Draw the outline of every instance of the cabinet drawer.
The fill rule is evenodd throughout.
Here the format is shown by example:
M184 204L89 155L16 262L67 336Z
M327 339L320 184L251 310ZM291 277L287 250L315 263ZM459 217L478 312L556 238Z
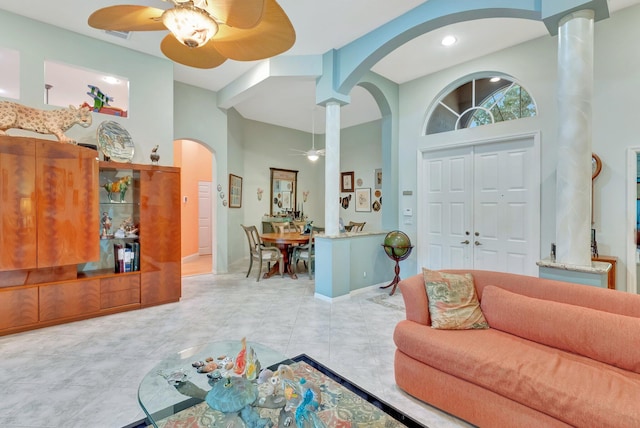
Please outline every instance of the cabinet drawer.
M94 313L98 312L100 308L100 279L92 279L67 283L44 285L39 287L40 309L40 321L47 321L62 318Z
M38 287L13 290L4 290L0 292L0 330L34 324L38 322Z
M111 308L124 305L140 303L140 275L124 275L108 278L101 279L101 286L100 305L101 309Z

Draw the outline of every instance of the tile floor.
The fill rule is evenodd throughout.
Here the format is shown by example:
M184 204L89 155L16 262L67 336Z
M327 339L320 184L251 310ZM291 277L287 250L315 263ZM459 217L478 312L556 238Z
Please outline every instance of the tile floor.
M314 298L314 283L303 273L298 280L276 277L256 282L255 275L245 278L247 263L234 266L232 273L220 275L205 274L183 277L183 296L180 302L0 337L0 377L4 386L0 389L0 426L5 428L42 427L70 428L75 427L120 428L145 417L137 401L137 387L143 376L165 356L195 345L218 340L239 339L246 335L248 340L263 343L286 355L307 354L431 428L471 426L408 396L395 386L393 375L393 329L397 321L404 318L402 296L398 293L391 297L376 287L333 303Z

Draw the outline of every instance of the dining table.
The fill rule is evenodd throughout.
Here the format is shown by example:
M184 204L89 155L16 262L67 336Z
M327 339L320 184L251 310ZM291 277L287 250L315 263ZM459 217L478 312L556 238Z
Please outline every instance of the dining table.
M297 231L293 232L280 232L264 233L260 235L263 242L275 245L281 252L284 265L283 271L292 277L292 279L297 279L297 275L290 265L289 260L289 250L292 245L303 245L309 242L310 234L303 234ZM279 262L276 262L269 271L264 274L263 278L268 278L279 272Z

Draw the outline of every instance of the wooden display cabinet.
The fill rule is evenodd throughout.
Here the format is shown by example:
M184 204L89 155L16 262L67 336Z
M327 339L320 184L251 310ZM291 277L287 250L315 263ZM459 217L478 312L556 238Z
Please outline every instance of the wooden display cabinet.
M66 265L71 265L98 258L99 250L97 241L85 238L97 229L98 223L95 213L98 195L98 164L95 151L68 144L58 144L33 138L0 136L0 225L0 241L2 248L0 255L0 272L22 270L23 275L13 272L13 282L29 282L27 270L53 268ZM53 279L64 279L67 273L63 270L49 269ZM0 285L6 285L7 277L0 276ZM63 278L57 277L56 273L62 274Z
M96 151L74 145L39 139L0 135L0 335L165 303L178 301L181 296L180 176L179 168L125 163L98 162ZM139 270L122 273L115 272L113 243L139 243ZM111 236L124 220L130 218L139 230L121 239L105 235L101 218L105 211L112 220ZM123 201L111 202L103 185L128 175L132 179Z

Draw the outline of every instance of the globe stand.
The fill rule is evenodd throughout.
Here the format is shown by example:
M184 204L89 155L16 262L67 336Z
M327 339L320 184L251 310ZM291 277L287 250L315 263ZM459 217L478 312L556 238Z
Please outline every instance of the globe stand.
M382 244L388 257L395 261L395 276L391 283L385 286L381 286L380 289L385 289L393 286L393 287L389 295L391 296L393 295L400 280L400 269L399 262L405 260L410 254L412 250L413 246L394 246ZM395 255L394 249L408 249L403 255L399 256Z

